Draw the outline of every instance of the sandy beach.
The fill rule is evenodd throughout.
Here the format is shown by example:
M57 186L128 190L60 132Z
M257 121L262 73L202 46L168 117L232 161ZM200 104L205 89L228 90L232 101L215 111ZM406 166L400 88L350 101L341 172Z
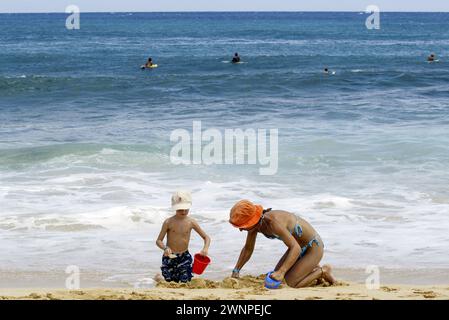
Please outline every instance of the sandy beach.
M246 276L239 279L226 278L221 281L214 281L203 279L194 279L190 284L181 284L161 282L153 289L127 289L113 288L73 290L55 289L0 289L0 300L7 300L133 300L425 300L432 299L445 300L449 299L449 285L383 285L378 289L369 289L363 284L348 282L340 282L332 286L326 283L317 284L311 287L302 289L294 289L284 286L277 290L268 290L263 287L263 275L258 277Z

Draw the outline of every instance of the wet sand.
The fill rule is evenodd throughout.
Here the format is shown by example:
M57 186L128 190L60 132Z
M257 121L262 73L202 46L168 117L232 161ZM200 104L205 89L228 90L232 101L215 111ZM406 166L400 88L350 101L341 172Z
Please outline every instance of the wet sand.
M125 289L119 288L97 289L68 290L58 289L0 289L0 299L53 300L57 299L68 300L394 300L411 299L416 300L439 299L449 300L449 285L381 285L379 289L368 289L364 284L348 282L339 282L332 286L324 282L308 288L298 289L292 289L284 285L278 290L268 290L263 287L263 275L258 277L245 276L240 279L226 278L220 281L215 281L204 279L195 279L189 284L168 283L164 281L158 283L156 287L151 289Z

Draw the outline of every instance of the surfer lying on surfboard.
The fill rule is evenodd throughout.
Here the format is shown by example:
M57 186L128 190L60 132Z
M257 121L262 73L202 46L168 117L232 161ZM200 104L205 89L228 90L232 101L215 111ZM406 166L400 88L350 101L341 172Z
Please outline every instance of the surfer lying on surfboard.
M324 69L324 74L330 75L334 75L337 73L335 71L331 71L327 68Z

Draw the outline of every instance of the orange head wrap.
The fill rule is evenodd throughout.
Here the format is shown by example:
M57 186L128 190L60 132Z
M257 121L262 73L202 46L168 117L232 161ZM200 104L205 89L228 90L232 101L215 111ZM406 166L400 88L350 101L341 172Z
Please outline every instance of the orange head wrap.
M234 227L246 229L255 226L259 221L262 215L263 211L263 207L259 205L255 205L248 200L241 200L234 205L230 212L230 219L229 221Z

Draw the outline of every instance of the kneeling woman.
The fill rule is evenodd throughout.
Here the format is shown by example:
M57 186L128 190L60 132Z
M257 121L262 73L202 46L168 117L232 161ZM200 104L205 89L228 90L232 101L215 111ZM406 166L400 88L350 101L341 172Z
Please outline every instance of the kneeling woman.
M235 204L230 213L230 223L235 227L248 232L245 247L244 245L232 276L238 279L240 270L249 260L254 250L257 234L261 233L269 239L277 239L283 241L288 249L280 260L271 276L275 280L280 281L285 280L288 285L295 288L307 287L315 280L322 278L332 284L336 281L331 272L331 267L327 265L320 266L319 264L323 256L324 245L319 235L309 223L303 219L296 216L292 213L286 211L269 209L265 210L259 205L255 205L247 200L242 200Z

